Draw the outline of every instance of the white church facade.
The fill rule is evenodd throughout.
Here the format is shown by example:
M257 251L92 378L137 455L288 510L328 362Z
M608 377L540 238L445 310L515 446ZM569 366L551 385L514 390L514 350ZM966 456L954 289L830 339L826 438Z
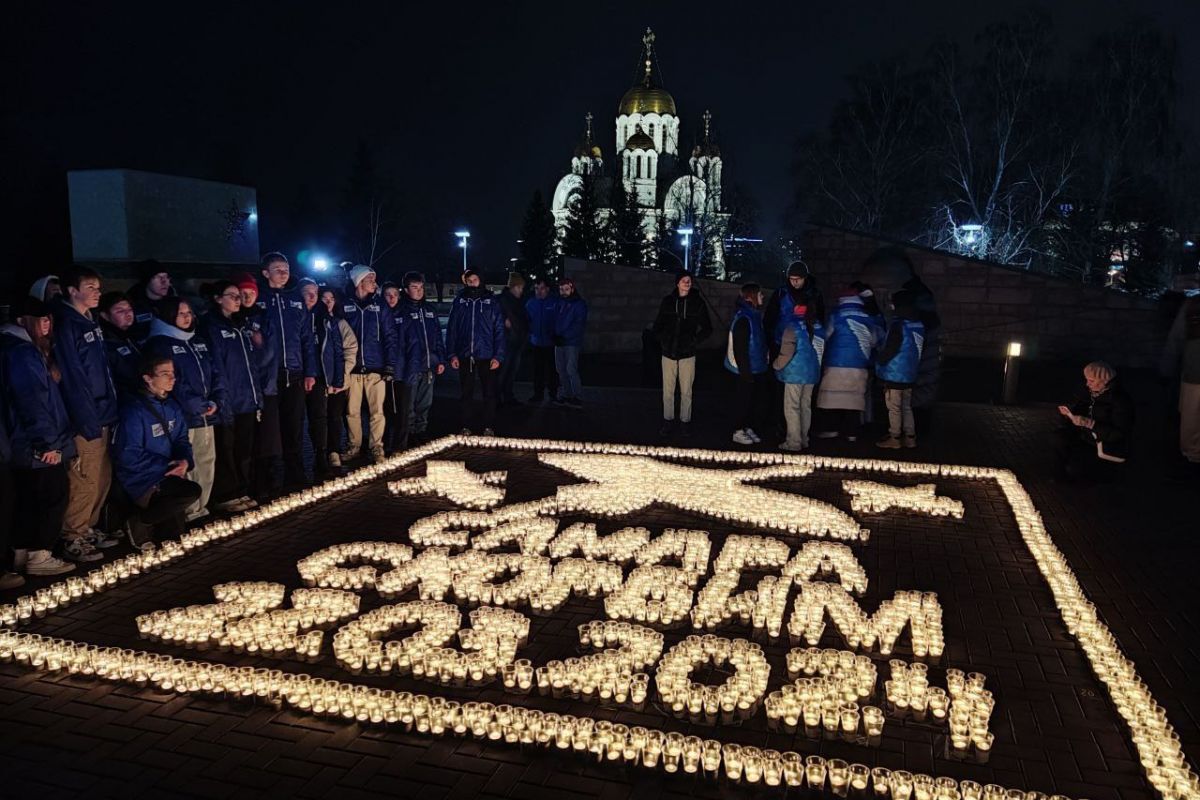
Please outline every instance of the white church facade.
M691 230L688 236L693 268L703 262L706 276L725 277L723 240L729 216L721 203L722 159L712 135L712 115L706 110L702 117L703 127L685 162L680 155L680 119L674 99L663 87L654 49L655 35L647 28L636 82L620 100L615 121L615 159L607 165L601 147L592 140L592 114L586 114L586 132L571 161L571 171L559 180L551 204L560 246L573 203L577 202L588 175L602 222L608 219L612 182L618 179L636 199L647 241L655 240L663 222L669 231ZM660 254L653 250L652 263L657 263Z

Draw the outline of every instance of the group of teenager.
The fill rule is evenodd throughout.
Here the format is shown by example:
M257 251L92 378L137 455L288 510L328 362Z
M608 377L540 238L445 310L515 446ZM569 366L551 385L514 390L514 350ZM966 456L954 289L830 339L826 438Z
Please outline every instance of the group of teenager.
M889 314L882 313L869 286L859 281L838 291L835 306L826 313L824 300L805 262L795 261L787 268L786 284L768 297L758 283L742 284L728 332L724 365L737 376L732 441L745 447L762 442L761 430L781 414L786 432L779 448L796 453L809 447L815 406L822 418L817 436L856 439L865 415L870 413L873 381L882 385L888 414L889 434L876 443L883 448L917 447L913 397L925 352L926 332L918 292L904 287L890 296ZM689 436L696 348L713 331L706 302L693 287L693 277L680 271L674 291L663 298L652 331L662 350L664 437L676 429ZM764 412L765 405L773 406L777 412ZM676 416L676 389L680 408Z
M569 406L581 406L578 364L588 307L567 278L553 290L544 279L524 301L525 278L515 273L497 296L469 269L451 308L445 335L420 273L410 272L397 284L379 284L374 269L362 264L348 268L344 290L305 277L295 281L286 256L270 252L260 261L260 276L245 274L203 285L197 295L181 296L158 261L140 264L141 280L126 292L103 292L101 275L81 265L40 279L10 307L9 321L0 328L0 560L0 589L21 585L22 575L63 575L78 562L97 561L126 534L136 547L150 547L209 514L242 512L279 493L309 485L302 449L306 428L312 449L313 480L324 479L358 457L377 462L427 436L435 379L449 367L460 374L462 431L492 435L497 403L516 404L512 386L524 351L532 351L536 395Z

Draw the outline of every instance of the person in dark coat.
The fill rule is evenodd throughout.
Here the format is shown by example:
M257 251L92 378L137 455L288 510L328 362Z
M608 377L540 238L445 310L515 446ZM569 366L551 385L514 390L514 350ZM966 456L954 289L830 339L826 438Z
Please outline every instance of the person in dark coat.
M161 263L153 259L149 259L137 263L137 272L140 280L130 288L127 293L135 315L135 320L129 337L140 343L149 337L151 324L155 316L155 306L162 298L176 296L176 292L172 284L170 275Z
M109 368L119 396L126 393L140 391L140 375L141 345L133 337L134 311L125 293L115 291L102 294L98 308L100 327L103 333Z
M579 369L579 361L587 326L588 304L578 292L573 279L564 276L559 282L559 301L555 316L555 360L561 388L561 395L558 402L577 408L582 407L582 385Z
M446 347L452 369L458 370L460 378L462 434L468 435L481 424L485 436L494 435L497 372L506 356L503 317L497 297L482 283L480 275L471 269L462 275L465 286L457 295L452 305L447 325ZM481 388L482 408L475 408L475 384Z
M188 433L188 423L182 408L171 396L176 380L176 363L170 356L147 354L143 360L144 390L124 397L114 441L114 461L117 480L137 509L129 520L130 542L139 549L152 549L153 542L179 536L184 531L187 510L199 502L202 486L184 477L194 467L193 454Z
M412 403L410 411L410 438L423 439L426 434L433 397L433 389L435 378L445 372L447 353L436 309L425 298L425 278L420 272L407 272L403 278L400 305L403 311L400 338L405 350L403 379L408 385Z
M525 306L530 322L529 342L533 359L533 393L530 402L541 402L547 397L554 402L558 396L559 381L554 358L554 325L559 302L547 280L540 277L535 283L533 296L527 300Z
M255 435L263 403L260 375L249 331L241 320L241 297L239 288L231 281L219 281L204 288L204 294L210 298L214 309L201 318L199 329L225 386L226 401L218 411L214 434L216 451L211 499L214 510L230 513L245 511L258 506L253 498L253 464L255 453Z
M316 385L306 397L306 407L309 436L313 449L314 476L322 480L328 477L333 467L329 459L329 444L328 407L330 398L345 391L345 375L342 337L338 319L331 314L327 306L320 302L320 287L312 278L302 278L298 284L306 307L309 311L317 345L319 368ZM334 451L338 453L340 446L340 429Z
M705 300L695 286L693 276L684 270L675 275L675 289L663 298L652 327L652 332L661 349L663 423L659 435L668 436L672 433L676 416L676 385L679 391L679 415L680 432L685 436L690 435L697 346L712 333L712 325Z
M21 575L10 569L9 555L13 539L13 514L15 503L15 490L12 478L12 449L7 430L7 424L3 412L3 399L0 395L0 591L18 588L26 582Z
M915 417L912 408L913 388L917 381L924 344L924 333L913 294L901 290L892 296L892 312L882 346L877 354L876 376L884 388L889 421L889 434L875 444L886 449L913 448L917 446Z
M75 454L74 434L61 393L61 373L55 361L51 333L51 311L44 302L32 297L22 297L14 309L14 322L0 326L0 408L10 447L13 485L22 502L18 504L13 530L14 568L32 576L52 576L72 571L76 565L52 555L52 550L60 540L69 493L67 466ZM78 560L97 561L101 554L94 552L79 555Z
M329 286L322 286L319 295L320 303L325 309L328 325L328 335L339 339L342 358L340 367L323 359L323 367L329 370L328 380L332 381L326 401L326 441L327 461L331 471L340 471L342 466L341 455L345 435L348 400L347 388L357 363L358 353L358 341L350 325L343 317L344 299L337 290ZM340 380L332 373L340 368L342 375ZM325 348L326 356L331 352L331 348Z
M1117 383L1116 369L1102 361L1094 361L1083 368L1087 391L1068 404L1057 407L1064 422L1058 433L1057 448L1057 478L1066 481L1102 481L1118 477L1131 454L1135 414L1132 400Z
M526 285L525 279L520 273L512 272L509 276L508 285L499 295L499 300L503 313L506 345L505 347L506 357L501 367L499 377L499 397L501 406L521 405L520 401L514 396L513 385L524 353L529 341L530 323L529 315L522 300L522 296Z
M386 382L384 405L385 428L383 442L385 453L392 454L407 449L410 436L412 401L411 386L403 379L405 370L404 359L407 352L407 344L404 340L405 331L404 320L406 313L402 303L403 295L399 286L390 280L382 285L382 296L386 307L385 316L391 320L395 340L393 372L392 380Z

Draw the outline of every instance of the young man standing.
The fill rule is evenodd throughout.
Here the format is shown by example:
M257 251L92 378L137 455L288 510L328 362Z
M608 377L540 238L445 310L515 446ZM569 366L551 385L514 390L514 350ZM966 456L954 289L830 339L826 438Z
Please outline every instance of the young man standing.
M561 385L562 395L558 402L575 407L582 407L581 391L582 387L579 372L579 357L583 344L587 321L588 305L578 293L572 279L565 277L559 281L560 302L555 317L555 361Z
M343 309L345 318L358 339L357 363L348 387L348 429L349 448L342 460L357 458L363 446L362 405L365 397L368 407L369 440L368 448L374 463L381 463L385 458L383 443L385 428L384 406L389 382L394 378L398 350L394 320L377 288L376 272L366 265L358 264L350 270L349 276L354 292L350 302L345 303Z
M405 353L405 368L404 379L410 387L411 404L410 415L410 439L422 439L427 431L435 378L445 371L446 351L437 314L431 304L426 302L424 276L418 272L408 272L402 280L403 294L399 305L402 310L400 337Z
M319 287L312 278L302 278L298 285L309 314L315 337L320 368L316 385L306 398L306 405L309 435L314 452L314 477L323 479L329 476L332 465L328 457L327 444L329 440L328 419L328 403L330 397L345 391L345 375L341 332L335 319L325 305L319 302Z
M693 278L689 273L680 271L676 276L675 290L663 298L653 325L653 332L661 347L663 424L659 435L669 436L674 425L676 384L679 388L679 413L680 431L684 436L688 436L692 413L692 402L697 346L713 331L704 299L693 288Z
M463 274L464 287L454 300L447 326L447 347L451 367L460 372L462 434L470 436L475 420L482 420L484 436L493 436L496 398L496 375L505 357L503 315L495 296L482 284L480 276L472 269ZM474 390L477 381L480 387L483 407L480 411L475 410Z
M508 286L500 293L499 300L504 316L506 358L501 368L499 378L499 396L501 405L520 405L513 392L513 386L522 356L529 340L529 316L521 299L526 283L524 277L516 272L509 274Z
M141 351L140 344L132 339L132 332L135 316L132 306L125 294L120 292L108 292L102 295L98 308L100 326L103 332L110 371L119 396L140 390L140 371Z
M301 451L305 411L305 395L313 390L318 372L316 344L309 314L297 289L288 287L290 279L290 265L284 254L273 252L263 256L261 273L266 282L257 305L262 311L262 333L265 358L277 366L275 394L271 395L269 382L264 382L263 426L276 428L280 442L284 464L285 484L295 488L306 484Z
M540 277L535 283L534 296L528 299L525 305L530 325L529 342L532 350L533 362L533 391L532 402L541 402L548 395L551 401L557 400L559 384L554 358L554 332L555 318L558 307L558 299L551 291L551 287L546 279Z
M129 289L129 297L135 317L130 336L137 342L142 342L148 337L152 321L155 316L155 304L163 298L174 294L170 276L161 263L152 258L138 263L137 268L140 281Z
M912 404L913 388L917 380L924 343L924 326L920 321L914 295L905 289L892 295L893 316L889 322L885 339L877 357L876 374L885 389L885 399L889 421L889 434L875 444L884 449L915 448L917 444Z
M99 275L88 268L73 266L60 277L64 294L52 303L56 330L54 338L55 359L62 373L62 392L75 433L77 460L67 472L70 486L68 504L63 522L64 553L71 559L94 553L94 549L115 546L120 539L103 533L96 528L112 482L112 465L109 452L110 436L118 414L117 392L109 368L103 333L92 312L99 304L101 292Z

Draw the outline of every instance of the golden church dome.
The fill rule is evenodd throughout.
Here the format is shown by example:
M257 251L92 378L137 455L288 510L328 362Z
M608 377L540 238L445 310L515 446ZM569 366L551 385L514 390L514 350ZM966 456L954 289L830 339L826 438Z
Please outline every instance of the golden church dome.
M655 150L655 141L642 128L640 124L636 126L635 132L625 141L625 148L628 150L642 149L643 150Z
M643 83L628 90L621 99L618 114L623 115L655 113L677 116L675 101L671 95L664 89Z

